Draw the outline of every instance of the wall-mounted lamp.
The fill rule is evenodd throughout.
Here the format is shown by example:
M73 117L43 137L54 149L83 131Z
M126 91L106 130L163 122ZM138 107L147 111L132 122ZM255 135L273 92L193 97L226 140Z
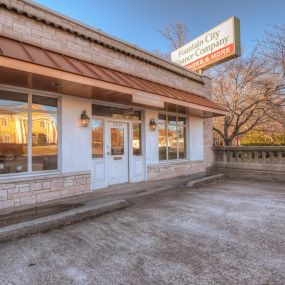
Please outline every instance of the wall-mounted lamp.
M89 125L90 119L86 112L86 110L84 110L81 115L81 126L84 127L88 127Z
M151 131L155 131L157 127L157 123L156 123L155 119L150 119L149 126Z

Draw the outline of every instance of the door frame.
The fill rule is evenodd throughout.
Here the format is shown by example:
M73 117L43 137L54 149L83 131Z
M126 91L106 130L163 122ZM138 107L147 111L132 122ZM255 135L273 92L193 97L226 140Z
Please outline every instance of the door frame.
M92 191L97 191L95 190L100 189L110 186L109 182L107 181L106 170L107 163L106 162L108 133L108 122L112 122L127 123L127 129L128 143L127 141L128 149L127 147L128 153L128 181L125 183L131 183L136 181L133 178L133 157L134 159L133 150L133 146L132 123L140 122L142 127L141 139L142 149L142 155L138 157L143 160L143 177L142 181L146 180L146 134L144 124L145 126L143 110L139 109L142 111L142 120L138 121L129 120L121 118L116 118L100 116L91 116L95 119L102 120L103 126L103 158L92 158L92 174L94 169L94 164L96 161L104 163L105 178L105 182L101 184L98 188L92 186L95 184L93 176L91 185ZM92 127L91 130L92 133ZM92 147L91 150L92 152Z

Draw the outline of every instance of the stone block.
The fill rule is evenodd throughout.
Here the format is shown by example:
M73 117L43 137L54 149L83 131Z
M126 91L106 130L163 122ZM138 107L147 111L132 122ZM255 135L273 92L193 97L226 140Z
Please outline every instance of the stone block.
M9 14L8 15L4 14L1 10L0 17L0 23L5 24L7 26L12 28L13 24L13 21Z
M74 180L72 179L65 179L64 182L64 188L72 187L74 184Z
M51 184L51 191L59 191L63 189L64 188L64 184L62 179L55 179L57 180L53 180Z
M14 194L19 192L19 189L15 187L13 188L8 189L8 194Z
M21 198L20 202L21 206L25 205L29 205L36 204L36 196L30 196L32 197L27 197Z
M16 187L14 183L13 184L12 180L9 180L4 182L0 181L4 184L0 184L0 190L7 190L12 189Z
M41 182L34 182L36 183L31 183L30 186L30 190L33 191L38 191L43 189L43 183Z
M83 185L87 184L86 178L76 178L74 182L74 185Z
M53 181L50 180L46 180L48 181L43 181L43 187L42 185L43 189L47 189L46 190L51 188L51 182Z
M82 51L82 48L80 44L76 44L71 42L68 42L67 45L68 48L71 49L78 51Z
M36 199L37 203L42 202L48 201L50 200L59 199L60 197L60 191L56 192L54 192L40 193L36 195Z
M51 40L52 40L52 35L46 32L40 31L42 30L32 29L32 35L35 35L41 38L45 38Z
M25 23L21 22L20 23L16 22L14 22L13 25L13 30L20 33L27 35L30 35L31 33L31 28L25 25Z
M14 200L6 200L4 201L0 201L0 209L11 208L9 207L14 207Z
M20 191L18 192L29 192L30 190L30 184L19 184L15 187Z
M33 195L33 192L20 192L12 194L8 193L8 199L11 200L19 198L29 197Z
M0 200L7 200L7 190L0 190Z
M55 41L44 38L41 38L41 46L45 48L50 48L54 50L60 50L60 43L56 42Z

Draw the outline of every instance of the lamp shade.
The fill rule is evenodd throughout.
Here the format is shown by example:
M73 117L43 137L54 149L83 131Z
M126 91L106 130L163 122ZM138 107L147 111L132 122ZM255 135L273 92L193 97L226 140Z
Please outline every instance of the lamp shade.
M81 115L81 126L84 127L88 127L89 125L90 119L86 112L86 110L84 110Z
M150 119L149 126L152 131L155 131L157 127L157 123L156 123L155 119Z

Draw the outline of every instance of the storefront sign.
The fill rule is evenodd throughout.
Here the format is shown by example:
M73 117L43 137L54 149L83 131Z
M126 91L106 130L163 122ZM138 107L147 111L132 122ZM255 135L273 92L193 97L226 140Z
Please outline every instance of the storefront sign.
M133 102L136 103L144 105L157 107L164 108L164 102L161 98L160 96L153 94L141 91L135 91L133 94Z
M240 20L232 16L231 18L207 32L193 40L187 44L178 49L171 53L171 60L176 63L186 67L192 70L202 70L235 57L240 56Z

